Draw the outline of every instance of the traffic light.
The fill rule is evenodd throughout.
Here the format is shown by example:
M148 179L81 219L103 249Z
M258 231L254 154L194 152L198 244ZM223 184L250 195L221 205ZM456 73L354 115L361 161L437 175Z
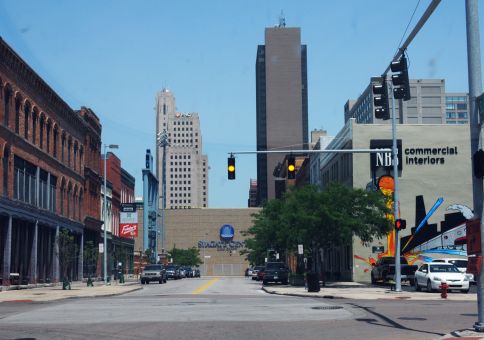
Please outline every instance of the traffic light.
M232 154L228 159L228 169L227 167L228 173L228 179L230 180L234 180L235 178L235 169L236 171L235 164L235 159Z
M473 156L473 161L474 173L475 177L480 178L484 178L484 152L481 148L480 150L476 151Z
M401 230L406 229L406 220L402 219L399 219L395 220L395 229L397 230Z
M393 93L394 99L402 99L405 101L411 100L410 90L410 86L409 82L407 60L403 54L399 60L391 63L391 71L398 74L392 74L392 83L394 86Z
M287 160L287 178L290 179L295 179L296 171L295 161L295 157L293 156L289 156Z
M374 98L373 98L375 109L375 118L380 119L386 120L390 119L388 99L388 91L385 77L383 77L381 84L374 84L372 87Z

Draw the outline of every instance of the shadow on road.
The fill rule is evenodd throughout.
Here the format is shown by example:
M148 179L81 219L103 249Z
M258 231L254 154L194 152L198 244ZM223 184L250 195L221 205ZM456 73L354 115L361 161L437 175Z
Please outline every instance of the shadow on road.
M387 327L410 331L421 333L438 335L443 337L446 333L433 332L424 330L420 330L404 326L384 315L373 310L372 311L372 307L365 307L352 303L347 304L357 308L362 309L386 322L387 324L382 323L375 319L368 319L362 318L356 319L356 321L365 322L369 324L383 327ZM407 320L411 318L399 318L405 320ZM416 319L415 317L411 320ZM422 317L418 320L423 319Z

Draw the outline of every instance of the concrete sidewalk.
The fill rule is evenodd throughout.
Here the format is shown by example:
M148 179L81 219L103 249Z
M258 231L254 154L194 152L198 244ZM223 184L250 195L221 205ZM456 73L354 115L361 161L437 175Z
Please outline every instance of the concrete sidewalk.
M110 285L106 285L102 282L95 282L93 287L87 287L86 282L73 282L71 285L71 290L62 290L62 283L53 286L47 287L25 289L13 290L8 290L0 292L0 302L16 302L23 301L28 302L33 301L38 302L59 300L69 298L94 297L118 295L128 293L142 288L138 281L127 281L126 283L120 284L116 282L112 282Z
M384 299L419 300L443 300L440 293L434 293L411 291L405 291L399 292L391 291L389 287L368 285L352 282L336 282L334 283L327 283L325 287L321 287L320 292L309 292L303 287L298 287L274 285L262 286L262 290L268 293L272 294L294 296L339 299L363 299L367 300ZM460 301L477 301L477 294L471 293L467 294L455 291L448 293L447 300Z

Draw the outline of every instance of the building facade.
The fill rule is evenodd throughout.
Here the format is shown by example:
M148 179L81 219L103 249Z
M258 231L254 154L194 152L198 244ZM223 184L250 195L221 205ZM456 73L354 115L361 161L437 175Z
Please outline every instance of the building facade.
M292 149L308 149L308 110L307 87L307 45L301 45L301 33L300 28L286 28L284 24L277 27L265 29L265 45L259 45L257 50L256 65L256 115L257 151ZM279 154L257 154L257 200L258 206L266 200L276 197L276 184L272 175L274 170L281 158Z
M395 100L395 108L397 115L397 123L408 124L468 124L469 120L468 115L468 97L466 93L445 93L445 81L442 79L410 79L410 85L411 99L408 101L403 101ZM348 100L344 107L345 123L351 118L355 118L357 123L362 124L391 124L391 120L385 120L377 119L374 114L374 96L372 90L372 86L380 83L380 78L376 77L370 79L370 83L356 100ZM390 98L389 103L389 110L392 111L392 101Z
M166 187L166 209L208 208L208 156L203 154L200 121L198 113L181 113L176 111L176 103L175 96L169 90L165 89L157 94L156 103L157 136L165 132L167 136L168 145L164 148L158 147L156 162L156 175L160 182L159 193L162 194L163 176L163 157L165 157L166 171L165 175Z
M120 223L121 204L130 202L122 202L123 193L126 193L126 199L134 199L134 177L121 167L121 160L112 152L107 152L106 163L106 200L102 196L101 207L101 211L102 219L106 221L107 241L107 271L109 275L116 275L118 270L122 268L125 273L133 273L134 239L129 237L121 236ZM106 201L106 219L104 219L104 201ZM104 195L104 188L101 193Z
M472 193L469 130L469 125L431 124L406 124L398 126L397 137L399 148L399 184L400 218L407 220L407 229L401 233L403 253L412 252L422 244L463 223L463 218L460 212L451 207L456 205L468 207L472 205ZM352 154L324 153L319 156L319 171L318 182L314 183L323 189L331 182L339 182L353 187L374 190L379 176L393 174L392 166L385 155L375 156L368 154ZM391 251L391 233L385 239L377 240L366 246L356 237L347 246L326 250L322 257L324 265L323 272L327 279L362 281L366 282L370 281L371 263L377 259L379 254ZM332 149L361 149L391 147L391 124L358 124L351 118L327 148ZM409 248L403 248L410 235L415 234L415 228L439 197L443 197L444 203L430 218L428 222L415 238L419 244L411 244Z
M3 285L9 285L12 277L24 284L33 283L58 282L61 277L67 277L73 280L81 279L84 273L83 252L86 241L98 242L101 224L99 210L100 188L99 171L101 128L99 120L92 110L83 107L80 111L73 111L22 59L5 41L0 38L0 152L2 159L0 170L1 186L0 209L0 273ZM69 235L75 245L75 254L69 254L70 261L62 256L62 235Z

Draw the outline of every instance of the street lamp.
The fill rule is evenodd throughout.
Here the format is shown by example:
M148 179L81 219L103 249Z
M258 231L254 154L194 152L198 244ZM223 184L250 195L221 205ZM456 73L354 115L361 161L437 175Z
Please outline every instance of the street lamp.
M106 171L107 153L107 149L117 149L120 147L115 144L104 144L104 171L103 175L104 179L104 195L103 216L104 238L104 243L103 241L104 247L103 265L104 271L104 283L107 284L107 222L107 190L106 179L107 175Z

